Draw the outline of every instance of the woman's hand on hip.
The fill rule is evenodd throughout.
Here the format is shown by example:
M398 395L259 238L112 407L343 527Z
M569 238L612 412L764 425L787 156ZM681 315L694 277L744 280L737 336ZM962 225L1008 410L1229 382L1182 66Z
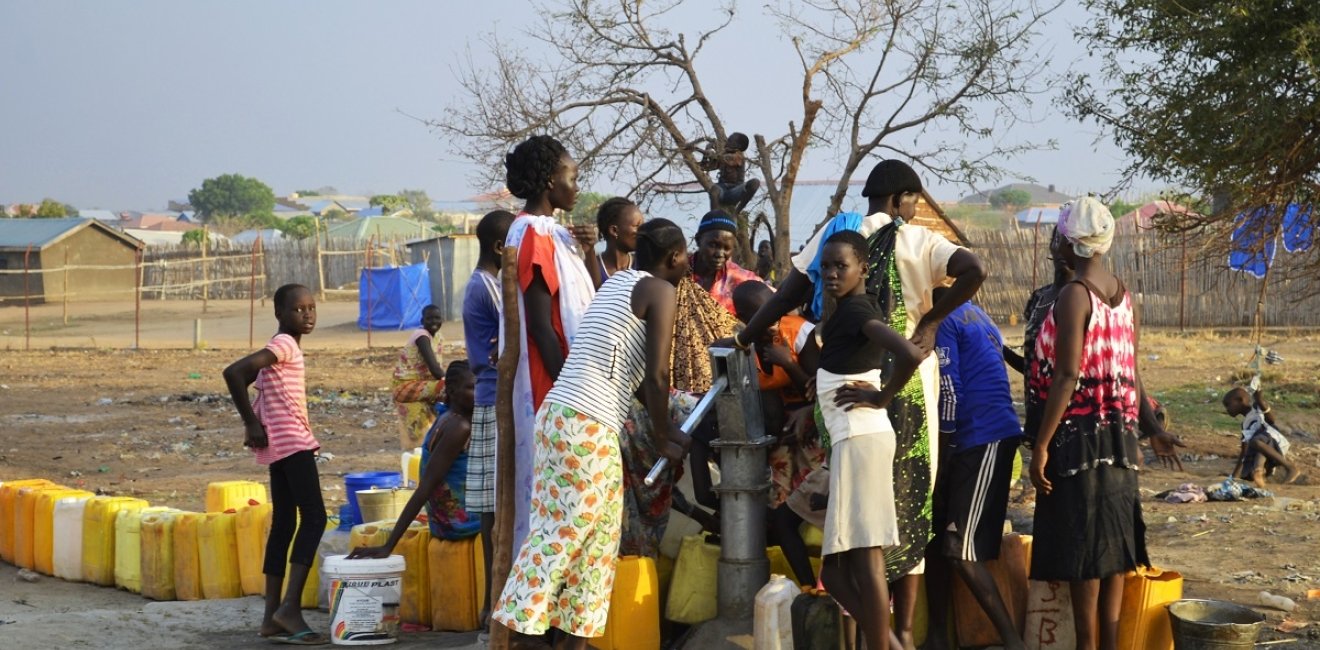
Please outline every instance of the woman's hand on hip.
M873 408L877 409L885 407L880 402L880 392L867 382L851 382L839 388L836 392L834 400L835 405L849 411L857 407Z

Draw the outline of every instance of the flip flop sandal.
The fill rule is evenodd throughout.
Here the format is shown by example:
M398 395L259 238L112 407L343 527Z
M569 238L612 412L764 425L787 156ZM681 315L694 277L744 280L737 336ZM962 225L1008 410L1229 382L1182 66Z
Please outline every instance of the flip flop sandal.
M314 646L327 645L331 642L328 638L310 629L306 629L297 633L288 635L274 635L267 637L272 643L300 646Z

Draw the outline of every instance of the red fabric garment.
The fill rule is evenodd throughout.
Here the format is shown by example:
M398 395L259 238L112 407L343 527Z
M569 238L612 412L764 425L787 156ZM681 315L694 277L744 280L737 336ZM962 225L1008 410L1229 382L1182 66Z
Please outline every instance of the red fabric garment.
M559 303L559 278L555 262L555 246L552 239L529 228L519 246L518 273L520 288L525 294L533 279L533 271L539 271L551 295L551 323L562 354L566 358L568 350ZM539 348L528 338L528 363L533 395L533 408L538 409L555 381L546 370Z

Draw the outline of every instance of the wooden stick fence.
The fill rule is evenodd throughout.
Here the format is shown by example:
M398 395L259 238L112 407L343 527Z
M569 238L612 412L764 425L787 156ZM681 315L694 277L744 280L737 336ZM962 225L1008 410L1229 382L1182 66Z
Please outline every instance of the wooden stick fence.
M1279 250L1268 278L1261 280L1227 268L1226 259L1205 258L1187 250L1187 242L1179 236L1164 236L1149 233L1117 235L1108 257L1110 268L1125 282L1141 310L1142 325L1190 328L1225 327L1253 328L1257 305L1263 288L1269 297L1262 308L1262 327L1320 327L1320 278L1305 272L1305 265L1315 263L1307 254L1290 254ZM1053 269L1048 257L1032 249L1044 246L1048 238L1031 228L1009 231L970 230L967 235L971 248L986 265L990 274L975 299L997 322L1008 323L1013 316L1019 317L1033 289L1053 278Z
M264 300L277 286L297 282L316 288L324 295L357 295L361 265L376 266L397 264L408 257L401 241L372 241L365 245L349 240L284 241L267 247L259 240L248 246L225 242L200 249L187 246L149 248L135 253L133 264L68 264L67 253L62 267L36 265L31 246L23 254L23 269L0 269L0 276L22 274L22 296L0 296L0 304L21 299L24 307L24 348L31 349L31 308L33 301L61 300L63 321L69 323L68 299L105 302L133 300L134 322L134 347L141 347L141 300L201 300L203 314L211 300L245 299L249 301L249 348L254 343L255 302ZM132 271L132 286L86 288L70 287L70 271ZM50 283L43 281L57 273L61 280L57 297ZM34 290L33 275L42 280L40 290ZM370 348L370 328L366 339Z

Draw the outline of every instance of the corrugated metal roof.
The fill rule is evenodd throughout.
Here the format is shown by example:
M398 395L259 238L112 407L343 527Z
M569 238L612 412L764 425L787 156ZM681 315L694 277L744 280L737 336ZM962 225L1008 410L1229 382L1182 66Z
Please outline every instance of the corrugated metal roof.
M100 221L113 223L120 221L119 215L111 210L99 209L79 209L79 216L85 218L92 218Z
M17 250L26 250L29 246L38 250L48 246L77 230L88 227L96 228L132 247L141 247L142 243L134 238L107 226L94 219L79 218L46 219L31 218L0 219L0 249Z
M371 237L384 238L403 238L410 239L425 235L430 230L430 226L425 226L414 221L397 217L382 216L356 219L335 224L329 227L326 235L331 238L344 238L358 240L363 240Z
M1015 216L1016 221L1021 225L1030 226L1037 224L1051 225L1058 224L1060 213L1060 208L1027 208L1017 213Z

